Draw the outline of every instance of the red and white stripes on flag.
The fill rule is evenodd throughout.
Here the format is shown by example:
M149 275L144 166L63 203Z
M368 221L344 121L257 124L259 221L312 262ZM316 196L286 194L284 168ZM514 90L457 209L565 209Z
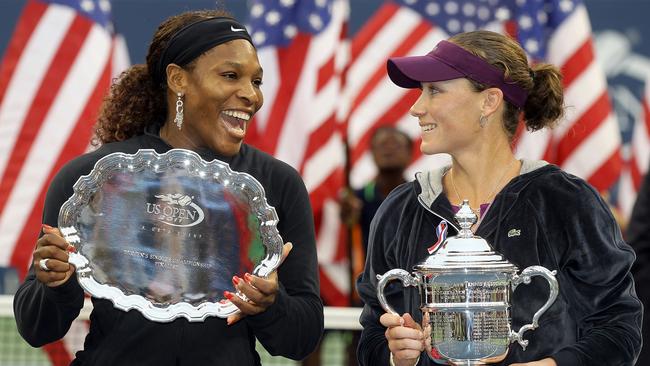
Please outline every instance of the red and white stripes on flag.
M548 40L546 61L560 66L565 76L564 83L567 116L554 131L524 132L517 135L516 152L518 156L534 159L544 159L586 179L599 190L605 190L618 180L622 164L620 152L621 139L619 129L608 98L605 75L595 61L589 20L585 6L579 2L560 5L576 6L555 29ZM344 111L348 121L348 133L351 150L351 184L357 188L374 177L375 172L369 152L370 134L375 127L386 124L397 125L415 138L417 146L420 132L416 120L408 115L408 110L420 91L400 89L392 85L385 72L385 62L388 57L426 54L439 41L450 36L444 29L429 22L421 13L401 4L387 2L373 17L352 41L351 63L347 77ZM430 168L448 160L445 156L424 157L417 151L416 158L409 172ZM489 23L485 28L517 36L520 24L509 18ZM450 11L430 1L425 11Z
M415 141L414 162L409 169L409 174L414 171L423 170L447 158L443 156L422 156L419 150L419 142L420 130L416 120L408 114L408 110L418 97L419 89L399 89L389 79L386 72L386 61L389 57L409 55L420 55L429 52L437 42L447 38L447 33L435 27L413 10L390 2L380 8L351 41L350 64L346 77L346 86L342 100L341 113L347 120L347 135L350 152L350 183L356 189L374 178L376 171L370 152L370 139L374 129L382 125L396 125L410 135Z
M252 17L260 18L264 24L258 28L253 27L252 36L254 41L270 37L271 30L264 26L278 20L280 16L289 17L302 6L314 7L314 11L325 11L321 7L329 7L330 20L316 33L299 31L291 36L290 44L282 46L278 45L258 46L258 53L264 72L264 106L257 114L247 133L247 142L290 164L299 171L309 192L316 226L317 251L320 267L321 293L324 300L328 305L346 305L349 301L350 282L348 254L344 245L345 231L339 218L338 194L344 182L344 147L337 115L343 81L342 74L347 60L345 34L349 10L347 1L341 0L317 1L309 0L304 2L270 1L258 1L252 7ZM284 31L296 30L294 24L285 26ZM318 25L321 19L314 16L311 25Z
M637 193L650 166L650 75L647 74L644 95L639 113L635 117L631 141L624 155L624 160L623 171L619 188L618 199L618 206L624 218L629 219L636 200Z
M128 58L124 42L99 25L66 6L33 0L28 2L21 15L14 33L0 66L0 266L14 266L23 277L31 262L31 255L40 229L43 200L49 182L55 172L67 161L81 154L87 149L99 107L113 77L128 65Z
M576 9L556 30L549 40L547 61L560 67L564 77L566 115L557 128L533 133L526 133L518 140L517 151L519 156L536 159L543 159L558 165L567 171L587 180L600 191L608 190L620 177L622 164L621 153L621 136L617 121L608 95L606 78L602 69L595 59L591 28L586 8L583 4L579 4Z
M106 27L93 21L91 17L68 6L51 1L30 0L26 3L0 65L0 266L14 266L22 279L31 264L32 253L40 230L44 197L50 181L63 164L87 150L99 107L112 79L129 65L128 53L123 38L114 36ZM78 336L44 346L53 365L68 365L74 353L81 348L87 325L75 322L71 332ZM106 0L77 2L84 10L109 13L111 4Z
M633 184L636 192L640 188L644 175L647 174L650 164L650 75L648 75L646 81L645 88L645 92L643 100L643 114L636 119L631 144L631 149L630 168Z

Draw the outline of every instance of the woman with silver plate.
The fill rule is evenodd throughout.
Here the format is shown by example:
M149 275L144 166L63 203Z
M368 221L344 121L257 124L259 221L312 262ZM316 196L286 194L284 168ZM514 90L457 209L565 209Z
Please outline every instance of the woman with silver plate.
M394 281L385 286L385 298L398 314L385 313L377 297L378 276L397 268L412 268L439 249L445 237L458 234L453 216L465 199L478 219L471 229L478 236L483 238L516 267L542 266L556 272L560 294L539 320L539 328L526 334L528 347L511 346L501 365L558 366L571 365L633 365L640 350L642 307L636 296L630 269L635 257L631 248L623 241L619 228L607 206L596 190L583 180L545 162L516 159L511 147L521 118L527 129L534 131L553 126L564 113L561 73L554 66L541 63L530 66L523 48L510 38L490 31L475 31L456 35L440 43L427 55L389 59L387 67L390 78L398 86L423 90L409 112L418 119L422 135L421 151L426 154L448 153L452 164L436 170L418 173L415 180L395 188L383 203L372 223L366 267L358 282L358 290L365 306L361 316L363 330L358 350L361 365L430 365L437 361L446 362L440 355L424 355L432 336L422 331L421 301L415 288L402 289L402 283ZM511 305L512 328L518 330L549 300L549 284L536 277L528 286L518 286ZM479 360L467 360L459 365L484 364ZM461 334L470 329L456 329Z
M77 353L72 365L260 365L260 358L254 349L257 340L272 354L297 359L305 358L318 344L323 330L323 308L320 298L313 218L307 191L298 173L288 165L243 142L250 120L263 104L262 71L255 48L245 27L223 11L192 11L164 20L155 33L144 65L135 65L120 76L103 105L96 129L101 147L66 164L55 177L48 190L43 215L43 230L34 250L32 268L15 296L14 309L19 332L32 346L40 346L63 337L83 307L84 292L77 281L75 270L68 262L68 245L56 227L60 207L73 193L73 185L80 176L88 174L99 159L114 152L133 154L144 148L162 154L174 148L192 150L207 162L218 160L227 163L233 171L248 173L262 184L269 205L274 207L279 218L277 229L286 243L280 252L284 263L267 277L259 277L248 273L232 277L233 288L244 297L227 291L222 295L240 310L226 319L213 316L193 323L181 317L165 323L151 321L137 311L120 311L108 300L94 297L89 331L82 351ZM177 206L189 203L190 197L181 197Z

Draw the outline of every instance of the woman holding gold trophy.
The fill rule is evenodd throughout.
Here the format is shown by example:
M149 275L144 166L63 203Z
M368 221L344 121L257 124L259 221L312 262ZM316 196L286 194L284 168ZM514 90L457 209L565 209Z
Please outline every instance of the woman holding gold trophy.
M84 350L77 353L73 365L260 365L260 358L254 349L257 340L272 354L297 359L305 358L318 344L323 328L323 310L320 298L313 218L306 189L298 173L288 165L242 142L250 120L263 104L262 71L255 48L245 27L223 11L192 11L169 18L160 25L151 42L145 65L135 65L120 76L103 105L96 130L101 147L68 163L55 177L48 191L43 214L43 231L37 242L29 274L15 296L14 305L18 330L31 345L38 346L63 338L82 308L85 294L76 277L84 277L69 263L71 242L64 239L66 229L56 227L60 209L73 193L73 185L81 176L89 174L96 162L115 153L133 154L145 148L162 155L173 149L184 149L208 162L226 162L233 171L246 173L259 181L265 195L254 197L258 201L265 199L277 212L277 231L286 244L279 243L272 259L276 269L264 276L248 271L226 278L230 290L217 293L215 301L197 301L194 307L177 304L196 312L207 307L236 309L225 316L188 317L186 313L173 314L162 322L151 321L145 312L117 310L108 299L94 296L89 332L84 343ZM172 192L156 195L154 201L141 204L143 215L150 214L168 220L141 228L149 231L138 235L168 240L164 233L175 235L170 243L194 243L160 254L152 245L121 250L116 262L125 276L114 275L116 279L151 276L151 283L147 291L170 291L171 296L181 295L188 303L207 296L192 286L219 271L210 258L218 241L226 239L210 232L190 233L188 227L226 216L233 219L224 230L238 234L260 220L243 210L231 210L238 198L224 193L225 200L208 200L203 208L198 206L197 196ZM205 275L185 278L194 293L182 294L156 276L183 267L187 274L199 272ZM103 234L112 238L106 251L133 236L127 220L112 232ZM129 274L129 264L152 263L150 273ZM110 211L93 212L106 203L96 199L87 219L98 220ZM232 250L232 258L243 263L249 260L247 251ZM167 298L161 297L161 303L147 309L160 312ZM242 185L232 188L249 191L255 187ZM129 197L140 197L144 194L133 189ZM181 257L193 249L200 255ZM206 188L217 188L208 180L204 180ZM124 199L123 205L133 204L134 199ZM95 279L103 273L95 267ZM146 301L146 293L136 301ZM130 185L131 175L123 182ZM188 237L204 239L185 241ZM260 223L269 227L270 221Z
M394 58L388 61L388 73L393 83L405 88L419 88L423 91L409 112L418 119L422 132L421 151L426 154L449 153L452 165L433 171L419 173L414 181L397 187L383 203L372 223L366 267L358 282L358 290L365 305L361 318L363 330L357 354L362 365L432 365L438 363L477 365L495 362L501 365L559 366L570 365L633 365L640 350L642 307L635 293L630 269L635 254L623 240L618 226L598 192L583 180L545 162L516 159L511 147L520 119L530 131L552 127L564 113L561 73L550 64L529 65L525 52L512 38L489 31L475 31L456 35L440 43L426 56ZM466 238L481 237L516 267L546 267L557 282L560 291L549 297L549 284L536 278L518 287L504 318L482 318L486 325L455 323L468 327L450 327L447 334L422 326L421 306L427 317L438 312L413 288L403 289L399 282L379 283L385 273L399 268L414 269L444 249L445 237L458 235L454 215L463 205L463 212L477 218ZM453 356L443 355L431 337L445 337L451 343L465 337L486 338L493 329L521 329L548 300L552 304L521 342L510 346L511 336L496 340L506 347L506 353L451 362ZM434 295L450 303L465 294L460 291ZM380 286L380 297L394 307L396 314L384 310L376 292ZM476 288L477 295L490 299L490 288ZM459 280L459 289L475 286L473 280ZM433 281L430 277L420 276L413 281ZM470 341L465 343L468 348L478 346ZM419 283L423 291L432 289Z

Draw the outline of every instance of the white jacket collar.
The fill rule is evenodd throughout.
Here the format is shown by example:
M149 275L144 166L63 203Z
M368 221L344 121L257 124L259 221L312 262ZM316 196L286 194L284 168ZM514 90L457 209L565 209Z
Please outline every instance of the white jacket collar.
M416 178L421 188L421 192L419 195L420 201L430 207L437 197L443 192L442 179L443 177L451 167L451 165L447 165L430 171L420 172L416 173ZM541 160L533 160L521 159L522 163L521 169L519 175L522 175L533 171L549 164L548 162Z

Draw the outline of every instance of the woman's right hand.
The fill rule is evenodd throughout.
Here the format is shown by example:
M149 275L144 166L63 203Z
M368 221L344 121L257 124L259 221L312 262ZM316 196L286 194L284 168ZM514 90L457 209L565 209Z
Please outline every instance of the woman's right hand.
M385 313L380 318L380 323L387 328L385 335L388 341L389 349L393 356L393 361L396 366L412 366L417 363L421 353L424 349L424 333L420 325L415 322L410 314L406 313L401 317L395 314Z
M44 234L37 242L36 248L33 253L33 265L37 279L49 287L57 287L67 282L72 275L75 269L68 261L69 257L68 252L71 247L65 240L60 233L58 228L54 228L47 225L43 225L43 230ZM46 260L44 264L47 270L41 266L42 260Z

